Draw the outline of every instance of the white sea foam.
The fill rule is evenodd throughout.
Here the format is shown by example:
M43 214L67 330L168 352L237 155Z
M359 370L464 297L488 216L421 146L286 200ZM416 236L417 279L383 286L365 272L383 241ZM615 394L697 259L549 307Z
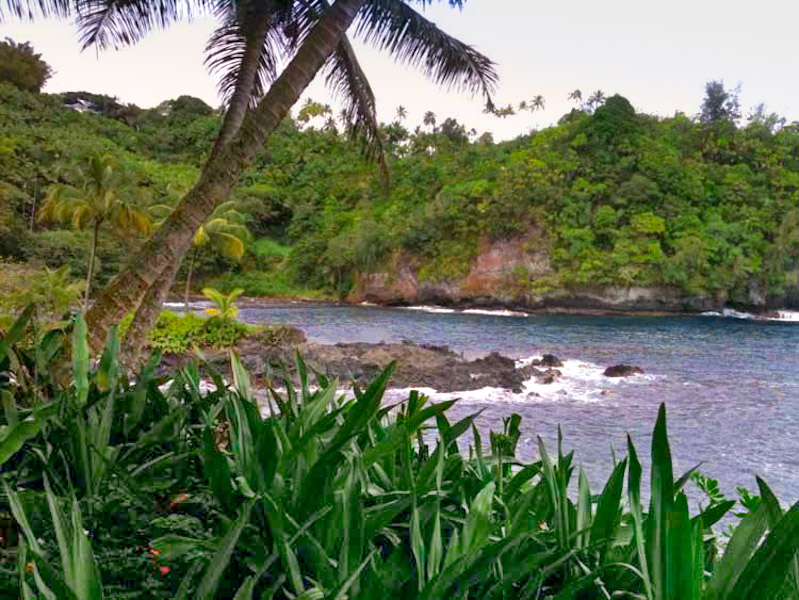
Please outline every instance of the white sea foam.
M403 309L408 310L419 311L440 314L449 314L457 312L455 309L447 308L439 306L434 306L420 305L418 306L414 306L402 307Z
M197 309L206 308L212 306L212 303L208 301L190 301L188 305L190 309ZM185 302L164 302L162 307L169 308L185 308Z
M464 315L467 314L497 316L508 317L525 317L529 316L528 313L508 310L498 309L493 310L489 309L467 309L462 311Z
M624 387L631 385L645 385L663 377L663 376L644 374L621 378L612 378L604 376L604 367L593 363L574 359L563 361L563 366L556 369L563 374L550 384L538 383L534 377L524 382L521 394L503 388L487 387L476 390L443 393L431 388L392 389L387 392L387 398L391 401L402 401L411 389L415 389L437 401L459 399L461 403L477 404L510 403L530 403L560 401L595 402L606 402L621 394ZM518 369L528 365L541 356L533 356L515 361Z
M746 320L768 321L789 322L799 322L799 311L793 311L783 310L775 311L777 316L775 316L771 313L767 315L761 315L739 311L729 308L725 308L721 311L708 311L701 313L701 316L719 317L732 318Z
M439 314L463 314L510 317L528 317L528 313L521 312L504 309L471 309L459 310L440 306L430 305L419 305L415 306L400 307L406 310L418 311ZM366 305L364 302L362 305Z

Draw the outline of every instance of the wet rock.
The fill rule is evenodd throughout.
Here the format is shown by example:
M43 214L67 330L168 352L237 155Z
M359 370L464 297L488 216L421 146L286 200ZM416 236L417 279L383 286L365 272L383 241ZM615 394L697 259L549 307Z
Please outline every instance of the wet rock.
M645 372L640 367L629 365L619 364L606 368L604 372L604 376L609 377L626 377L638 374L642 374Z
M538 366L541 366L551 368L564 367L563 362L556 356L552 354L544 354L541 359L533 362Z

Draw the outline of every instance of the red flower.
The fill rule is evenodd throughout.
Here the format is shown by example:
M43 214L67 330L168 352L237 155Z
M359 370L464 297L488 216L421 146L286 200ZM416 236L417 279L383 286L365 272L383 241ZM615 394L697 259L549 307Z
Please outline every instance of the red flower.
M171 569L170 567L165 565L160 565L159 570L162 576L166 576L170 573Z

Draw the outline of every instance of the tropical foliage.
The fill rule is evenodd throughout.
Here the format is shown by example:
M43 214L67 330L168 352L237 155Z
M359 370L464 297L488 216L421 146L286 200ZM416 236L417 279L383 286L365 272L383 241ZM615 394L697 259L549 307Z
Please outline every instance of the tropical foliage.
M115 161L110 155L90 155L86 165L75 165L70 178L75 184L55 184L48 189L45 202L39 210L37 219L41 222L51 221L70 224L75 229L90 228L91 234L85 293L85 305L89 300L100 229L104 224L108 224L124 235L132 232L145 235L151 233L151 220L147 212L141 208L141 190L135 183L127 181L115 166Z
M358 272L391 269L394 256L409 256L424 277L436 280L462 276L484 239L520 237L531 251L548 254L553 271L543 279L520 273L515 284L522 291L589 286L666 286L682 290L688 296L708 295L746 304L755 292L779 297L799 266L799 203L792 184L799 171L793 152L799 145L798 127L760 109L744 122L693 119L685 115L657 118L635 112L623 98L610 96L593 114L576 110L558 125L499 145L442 125L434 136L429 130L411 134L400 121L383 126L393 185L387 194L372 169L360 159L358 147L334 130L287 121L256 158L235 193L236 206L256 240L237 265L211 253L198 256L194 269L201 288L216 274L231 272L216 287L242 287L249 293L298 293L310 289L348 293ZM56 268L62 259L78 277L86 273L88 239L70 231L30 231L30 214L38 199L68 165L62 157L111 152L145 184L156 204L175 197L170 186L189 185L218 125L218 118L197 112L143 115L138 131L117 120L62 109L56 98L1 88L0 192L6 197L0 217L0 250L18 259L39 259ZM120 248L101 231L98 251L101 276L106 280L120 263ZM258 248L281 248L277 255ZM200 138L185 137L202 130Z
M0 83L7 83L31 92L39 92L51 75L52 71L48 64L42 59L40 54L36 53L29 43L17 43L8 38L0 43Z
M415 392L393 409L381 403L391 368L364 389L342 397L337 383L317 374L315 381L300 359L292 372L274 372L284 391L270 390L262 397L232 354L230 384L213 375L213 387L202 386L196 365L159 377L156 356L133 380L125 376L117 361L119 343L114 329L100 361L91 363L83 320L76 320L71 335L57 330L33 348L19 345L30 309L2 340L2 369L15 375L0 382L3 405L0 429L0 470L4 490L0 500L0 560L2 595L80 599L141 597L160 598L509 598L786 599L798 597L799 504L785 512L762 479L737 516L729 516L734 504L692 471L675 479L667 434L665 407L661 407L653 435L648 486L633 441L604 484L594 492L560 435L554 454L539 438L539 460L525 464L514 456L522 422L513 414L484 447L472 415L454 423L446 417L453 401L435 404ZM688 484L703 480L708 500L699 511L690 509ZM732 521L732 534L725 539L713 529L725 516ZM474 439L467 450L463 436L469 431Z

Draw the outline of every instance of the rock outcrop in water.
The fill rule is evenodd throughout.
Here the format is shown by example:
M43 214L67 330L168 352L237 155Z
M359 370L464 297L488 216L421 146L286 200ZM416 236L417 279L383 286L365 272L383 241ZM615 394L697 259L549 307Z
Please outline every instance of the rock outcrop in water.
M628 365L620 364L606 368L604 372L604 376L609 377L626 377L638 374L644 374L644 371L640 367Z
M310 367L331 378L336 378L346 384L353 382L367 383L394 361L395 367L391 380L391 388L431 388L441 392L467 391L490 387L502 388L520 393L527 374L516 368L515 361L496 353L474 360L469 360L445 347L407 343L341 343L333 345L306 343L294 348L250 348L242 354L242 359L251 373L266 374L270 361L292 361L294 352L298 350Z

